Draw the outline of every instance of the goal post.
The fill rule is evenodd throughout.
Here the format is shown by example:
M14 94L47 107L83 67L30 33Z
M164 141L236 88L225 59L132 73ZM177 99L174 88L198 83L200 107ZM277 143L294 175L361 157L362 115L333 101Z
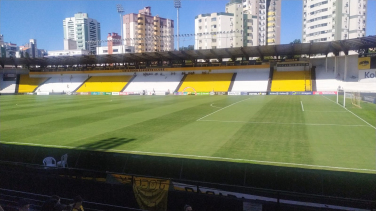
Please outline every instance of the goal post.
M344 89L338 89L337 92L337 98L336 100L337 104L338 104L344 107L346 106L346 99L345 94L346 94Z

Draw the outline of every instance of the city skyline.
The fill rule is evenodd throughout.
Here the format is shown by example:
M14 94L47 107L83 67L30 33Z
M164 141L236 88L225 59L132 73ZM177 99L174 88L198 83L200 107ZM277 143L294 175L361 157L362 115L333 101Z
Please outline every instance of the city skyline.
M0 4L0 34L4 34L4 42L11 42L20 45L27 43L29 39L34 39L38 40L38 47L49 51L56 50L60 50L64 48L64 38L62 22L65 18L70 17L79 12L88 13L90 17L101 23L101 36L104 37L109 33L115 32L120 34L120 22L116 7L117 4L123 4L125 14L132 13L137 13L139 9L150 5L153 9L152 15L157 15L174 20L176 20L176 9L174 8L173 1L71 1L67 2L63 1L12 1L2 0ZM303 2L282 0L281 35L281 44L287 44L291 42L295 39L302 39L302 28ZM230 1L217 0L219 1L182 1L182 7L180 10L180 34L194 34L194 25L195 15L224 11L225 5ZM370 8L376 8L376 1L368 1L367 21L366 36L376 34L376 12ZM190 45L194 45L194 37L180 38L180 47ZM56 12L54 8L60 8ZM176 35L176 27L174 33Z

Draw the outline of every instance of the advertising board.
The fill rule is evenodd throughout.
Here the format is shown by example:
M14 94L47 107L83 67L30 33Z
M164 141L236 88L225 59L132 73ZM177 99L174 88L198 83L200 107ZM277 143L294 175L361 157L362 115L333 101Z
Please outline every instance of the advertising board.
M166 95L166 92L156 92L153 94L158 95Z
M112 92L112 95L119 95L119 92Z
M376 104L376 97L370 96L362 96L362 99L363 101L371 103Z
M264 92L247 92L246 96L247 95L266 95L266 93Z
M37 92L37 95L49 95L49 92Z
M241 95L241 92L228 92L228 95Z
M314 93L312 92L269 92L269 95L311 95Z
M312 93L314 94L312 95L336 95L337 93L337 91L316 91Z

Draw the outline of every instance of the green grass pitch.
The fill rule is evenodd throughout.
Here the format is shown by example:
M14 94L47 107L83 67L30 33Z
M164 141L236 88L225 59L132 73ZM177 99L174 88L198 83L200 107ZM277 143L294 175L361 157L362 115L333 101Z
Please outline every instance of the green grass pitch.
M376 173L376 108L374 104L363 103L361 109L348 105L348 111L335 103L335 96L73 96L41 96L14 95L10 96L0 96L0 142L4 144L13 144L82 149L176 157L255 163L266 165L272 165L369 173Z

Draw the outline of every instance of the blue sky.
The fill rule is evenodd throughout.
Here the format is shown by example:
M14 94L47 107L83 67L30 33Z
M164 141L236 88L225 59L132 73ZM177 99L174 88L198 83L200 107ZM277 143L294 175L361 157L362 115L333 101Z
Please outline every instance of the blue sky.
M62 21L67 17L73 17L75 13L80 12L88 13L91 18L98 20L101 24L101 33L102 39L106 39L107 33L114 32L120 33L120 18L116 11L116 4L122 4L126 13L136 13L145 6L152 6L152 14L171 19L176 20L176 10L173 6L173 0L118 0L120 1L112 0L0 0L0 34L3 34L6 42L11 42L20 45L27 43L29 39L37 39L38 44L38 48L49 50L63 50L63 30ZM204 13L224 12L227 0L182 0L182 7L180 10L180 34L190 34L194 33L194 19L196 15ZM297 39L301 39L302 33L302 0L282 0L282 7L281 32L281 43L285 44ZM367 28L366 35L376 35L376 1L372 0L368 0ZM180 46L194 44L194 38L185 38L185 40L180 39Z

